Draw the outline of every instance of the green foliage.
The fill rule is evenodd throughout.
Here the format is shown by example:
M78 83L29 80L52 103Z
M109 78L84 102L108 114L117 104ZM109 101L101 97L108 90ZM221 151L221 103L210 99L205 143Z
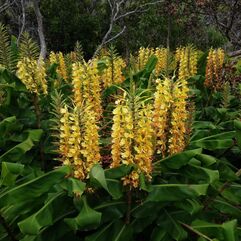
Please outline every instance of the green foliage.
M34 41L33 40L27 32L24 32L20 39L19 50L19 57L20 59L25 57L29 58L33 58L36 59L39 57L39 48L38 44Z
M57 66L53 65L48 69L49 95L45 96L39 96L39 105L42 109L40 124L40 128L36 128L36 111L32 97L18 78L12 73L5 69L0 71L0 86L7 92L7 97L0 107L0 156L1 168L0 191L0 230L0 240L6 241L12 235L16 240L29 241L40 241L44 240L53 241L71 240L82 241L132 241L136 240L167 241L211 240L228 241L237 241L241 239L240 227L241 223L241 212L240 208L241 196L240 170L241 138L240 101L225 97L225 93L208 91L203 84L204 77L200 70L200 75L190 79L192 97L196 104L196 113L189 142L185 151L162 159L157 153L153 162L153 173L151 182L147 181L144 175L140 175L140 187L135 189L123 185L123 179L136 169L136 165L122 165L116 168L106 168L107 164L93 166L88 177L84 182L74 178L71 167L61 166L51 142L58 141L58 136L52 135L53 131L57 133L58 129L53 129L53 123L60 123L60 110L64 103L64 98L68 103L71 89L68 82L56 89L54 84ZM134 83L138 88L136 97L142 99L146 94L149 100L152 96L153 83L152 74L157 62L157 57L151 56L144 69L136 73L129 65L126 71L126 80L117 87L113 85L101 94L106 101L117 91L124 90L129 94ZM107 139L101 139L101 143L105 148L109 148L111 140ZM105 68L105 60L100 60L99 69ZM229 96L233 94L232 88L227 91ZM112 58L115 54L115 50L111 49ZM225 99L225 105L219 108ZM26 50L28 54L35 51ZM109 113L103 113L109 117Z

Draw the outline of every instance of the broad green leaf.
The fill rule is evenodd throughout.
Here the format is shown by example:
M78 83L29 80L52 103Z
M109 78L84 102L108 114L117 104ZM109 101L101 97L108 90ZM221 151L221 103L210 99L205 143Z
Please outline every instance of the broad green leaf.
M12 162L19 161L20 161L22 157L27 151L31 150L35 143L39 141L43 132L43 131L39 129L36 130L31 130L27 131L28 135L27 139L13 147L2 155L0 157L0 161Z
M197 220L192 223L192 227L197 230L199 230L203 233L206 234L211 237L216 238L221 241L237 241L236 236L236 232L237 220L234 220L228 221L222 224L215 224L211 223L201 220Z
M197 155L202 153L202 149L200 148L193 150L188 150L174 155L161 160L154 163L154 166L160 164L158 163L164 164L168 167L174 169L178 169L183 166L188 164L191 159Z
M12 163L2 162L1 180L0 185L10 186L15 184L15 181L18 176L22 174L24 167L24 165L17 163Z
M194 157L197 159L202 162L205 166L210 166L217 162L217 160L214 156L203 154L198 154Z
M73 218L66 218L65 221L72 229L76 231L80 229L83 230L87 230L98 227L100 223L102 214L101 213L96 211L89 206L85 197L83 195L81 200L82 204L82 207L77 217Z
M185 202L179 202L175 203L175 206L182 209L186 211L190 214L192 215L199 212L203 207L204 206L200 204L197 200L193 199L186 199Z
M114 199L117 199L121 197L122 195L122 190L121 192L122 187L120 181L113 179L109 179L111 178L106 179L105 174L105 172L102 167L98 164L96 165L94 165L90 172L90 182L97 187L101 187L105 189ZM108 173L110 174L109 176L113 175L113 173Z
M157 222L158 226L166 231L172 239L173 240L177 241L186 240L187 236L187 233L181 225L177 222L176 218L172 216L172 214L165 210L164 211L159 218Z
M39 234L40 230L44 228L53 224L59 216L64 216L64 214L68 212L71 207L66 206L67 198L64 194L65 193L61 192L54 195L53 196L53 197L48 200L42 208L32 215L18 223L18 225L20 229L23 234L34 235L35 235Z
M67 190L69 195L71 196L75 195L79 197L80 196L82 195L85 189L86 186L87 185L78 179L72 178L68 178L66 179L65 179L63 183L60 185L66 190Z
M237 207L229 203L225 200L220 198L218 198L214 200L213 204L213 208L217 209L222 213L232 215L230 216L234 217L238 219L241 219L241 210Z
M183 200L189 198L194 198L206 194L208 186L208 184L189 184L191 185L185 184L162 184L158 185L154 185L152 186L152 190L149 194L147 198L148 201L159 202L166 202Z
M122 165L116 168L110 168L105 170L105 174L106 178L114 179L118 179L128 175L131 171L133 167L129 165Z
M208 150L212 150L225 149L231 147L233 144L233 139L235 136L235 131L229 131L231 132L226 132L219 134L214 135L202 138L203 139L196 140L191 142L190 145L191 146L196 147L200 147Z
M104 226L98 231L91 235L85 238L85 241L104 241L108 240L115 241L133 241L132 233L133 233L131 226L126 224L121 221L117 220L118 221L112 222Z
M64 177L69 174L70 170L67 166L63 166L56 169L52 171L48 172L43 175L32 180L15 187L7 191L2 193L0 196L0 207L17 203L24 202L29 201L27 200L32 200L39 197L45 193L49 191L50 188L54 185L63 181Z
M93 166L90 172L90 179L91 183L93 183L95 185L103 187L107 192L109 191L106 180L105 175L105 173L102 167L98 164Z
M206 182L204 183L211 183L209 184L216 182L218 179L219 181L219 172L216 170L214 170L198 166L189 164L188 167L183 168L181 172L185 177L189 177L196 181L200 181L202 180Z

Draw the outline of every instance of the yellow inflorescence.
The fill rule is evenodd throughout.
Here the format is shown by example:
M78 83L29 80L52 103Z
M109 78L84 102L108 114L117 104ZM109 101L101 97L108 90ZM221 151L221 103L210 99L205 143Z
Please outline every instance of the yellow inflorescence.
M222 88L222 70L224 62L224 59L225 55L223 50L219 48L220 49L213 50L215 49L210 49L207 59L206 72L205 85L215 90L218 90Z
M52 64L56 63L57 65L58 61L57 57L56 53L55 53L52 51L51 51L49 56L49 60L50 64Z
M59 52L58 55L58 59L59 65L57 71L58 74L65 80L67 80L68 76L67 75L67 68L65 62L64 57L62 52Z
M137 59L138 65L138 69L141 70L144 68L149 58L153 55L154 55L155 52L153 48L145 48L141 47L139 50L138 55L138 61Z
M158 60L156 65L155 70L156 74L159 75L161 71L166 71L168 67L169 63L168 64L169 60L169 49L165 48L156 48L155 52L155 56L156 56Z
M184 80L179 80L174 84L172 93L173 99L173 101L171 111L171 116L170 137L168 141L168 153L171 155L178 153L184 150L186 142L185 141L185 135L187 131L186 128L187 127L186 123L188 118L187 105L188 92L189 90L187 86L187 82Z
M118 84L123 82L125 78L124 77L122 73L122 69L125 68L126 64L124 60L120 57L117 57L111 60L112 59L109 59L107 61L107 67L104 71L102 75L103 84L104 88L108 87L114 84Z
M153 130L151 122L152 115L152 111L151 106L144 106L138 110L132 110L125 99L121 102L118 102L113 112L114 116L113 118L112 135L112 161L111 167L116 167L122 164L130 165L131 164L136 164L137 170L132 172L129 176L123 178L124 185L129 185L133 187L138 187L139 183L139 176L142 171L149 180L151 179L152 165L153 145L152 141L153 137Z
M143 172L150 181L151 178L152 166L153 146L153 136L154 132L152 126L152 106L150 105L145 105L138 113L138 118L136 121L136 126L134 132L134 142L135 144L134 149L135 153L134 158L134 163L137 165L141 172Z
M166 156L167 148L167 143L169 123L169 113L172 102L172 95L171 91L172 87L172 82L167 78L166 78L162 81L158 80L157 88L154 97L155 97L154 102L153 120L153 124L156 134L156 145L157 153L161 153L164 158Z
M100 77L98 73L97 62L96 58L88 63L84 62L83 64L78 62L73 64L72 71L72 82L73 86L74 102L76 106L81 106L83 103L87 106L92 106L93 109L98 119L99 119L102 113L101 98L101 86Z
M156 135L156 147L157 153L161 153L163 158L168 154L172 155L179 152L183 151L185 147L186 124L188 116L187 107L188 90L187 84L185 80L179 80L174 82L166 77L163 81L158 83L157 88L155 95L154 108L153 119L153 123Z
M64 165L70 165L73 169L73 173L74 177L82 180L87 178L90 170L92 166L100 161L99 145L98 140L99 140L98 129L95 116L93 112L89 107L82 111L81 108L76 107L71 114L66 106L60 110L62 115L60 122L60 141L59 150L60 158Z
M83 117L84 125L84 132L83 139L81 144L82 148L81 154L82 154L85 160L85 167L86 173L89 173L93 165L99 162L101 157L100 155L99 142L99 138L98 131L99 129L96 123L95 113L92 111L86 111L86 112Z
M51 50L49 57L49 62L50 64L54 64L54 63L58 64L56 71L60 78L64 79L65 80L69 79L68 78L68 74L67 67L65 61L64 56L62 52L56 53L55 53L52 51Z
M175 57L177 62L179 63L179 79L187 79L197 74L197 69L198 53L196 49L191 46L186 47L178 48L176 51Z
M25 85L28 90L33 93L39 94L42 92L43 94L47 94L47 88L46 73L44 61L41 58L39 61L25 57L18 61L17 68L17 74L18 76Z

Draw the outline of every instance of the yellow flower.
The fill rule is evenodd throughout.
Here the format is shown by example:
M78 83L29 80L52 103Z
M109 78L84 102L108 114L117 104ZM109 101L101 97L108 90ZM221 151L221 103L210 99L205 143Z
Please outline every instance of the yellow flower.
M17 74L20 79L26 87L31 93L39 94L42 92L47 95L46 69L45 71L44 61L41 58L39 61L25 57L18 61L17 68Z
M222 78L222 70L224 62L224 59L225 55L223 50L219 48L220 49L213 50L215 49L210 49L207 59L206 71L205 86L206 86L212 89L217 90L221 89L223 85Z
M157 58L158 59L155 69L157 76L159 75L161 71L166 71L168 68L169 62L168 64L169 60L168 62L169 54L169 49L165 48L156 48L155 53L155 55Z
M162 81L158 79L158 83L154 97L154 103L153 120L153 124L156 134L156 145L157 153L161 153L164 158L166 156L167 146L168 131L167 131L169 127L169 113L172 102L172 95L171 91L172 87L172 83L170 79L166 78Z
M178 74L179 79L184 79L186 80L191 77L197 74L197 69L198 53L196 49L191 46L187 46L187 47L178 48L176 51L175 57L177 62L179 63L179 76Z

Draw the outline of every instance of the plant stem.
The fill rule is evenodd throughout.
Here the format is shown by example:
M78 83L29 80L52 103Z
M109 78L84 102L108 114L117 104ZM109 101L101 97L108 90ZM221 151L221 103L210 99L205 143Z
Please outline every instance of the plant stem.
M33 99L34 106L36 118L36 127L39 129L41 129L41 111L39 103L39 98L37 94L34 94ZM40 158L43 171L44 170L46 170L46 167L44 157L44 150L42 141L40 140L39 146L40 150L39 149Z
M190 226L186 224L179 221L179 223L194 233L195 233L201 237L202 237L207 240L210 241L212 241L212 239L207 236L206 235L202 233L197 230L194 229Z
M131 209L132 198L131 193L131 186L127 193L127 207L126 220L126 224L129 224L130 223Z
M10 228L6 221L2 215L0 215L0 222L6 231L11 241L17 241L17 240L14 235L13 232Z

